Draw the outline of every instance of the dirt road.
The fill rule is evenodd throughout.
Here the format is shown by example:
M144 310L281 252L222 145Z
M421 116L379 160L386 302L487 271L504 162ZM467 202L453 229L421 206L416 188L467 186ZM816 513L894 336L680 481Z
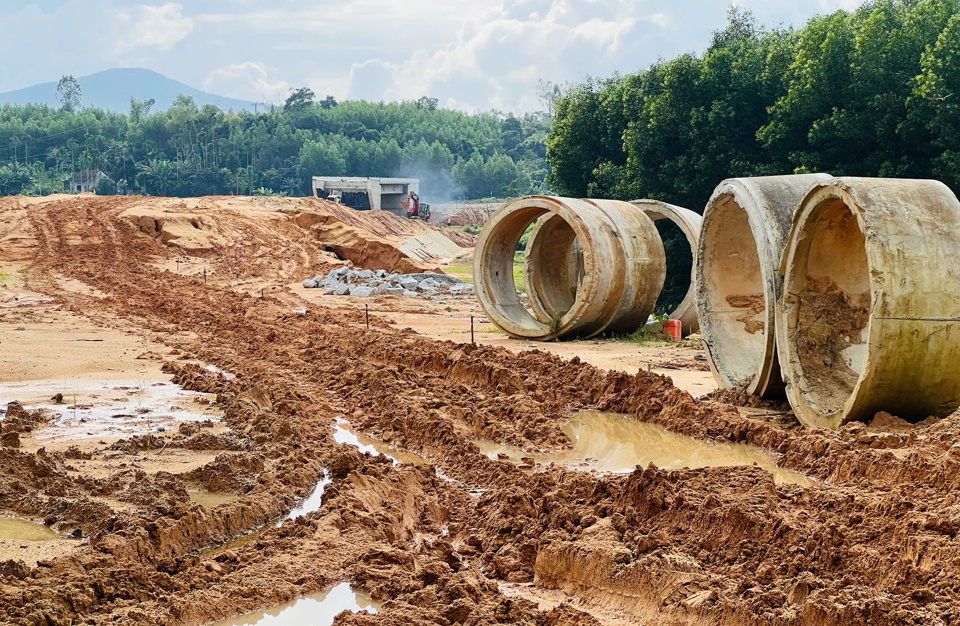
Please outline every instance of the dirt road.
M120 215L129 208L124 199L71 198L30 204L0 203L0 224L16 224L16 244L0 251L0 263L24 263L18 294L45 301L43 310L11 303L0 311L0 351L29 320L61 329L66 319L133 336L142 355L190 392L209 394L215 412L172 428L46 446L40 437L52 426L28 404L9 410L1 432L18 431L20 447L0 447L0 506L4 515L30 519L81 538L66 548L29 561L8 556L0 565L0 614L12 624L199 624L266 607L346 580L384 603L376 615L343 613L337 624L885 624L955 624L960 622L960 505L955 487L960 464L957 416L911 426L887 416L835 432L802 430L779 406L738 407L735 399L716 393L697 399L654 372L609 370L534 348L508 348L433 339L386 311L373 313L369 331L357 306L308 303L291 288L293 264L258 254L255 277L235 257L193 256L161 244ZM603 473L558 463L526 468L482 454L477 439L545 453L574 445L562 426L583 409L616 412L706 442L751 444L783 467L816 480L808 486L778 483L760 466L665 470L649 465L624 473ZM392 447L421 455L429 464L392 463L386 455L370 456L335 439L338 421ZM304 251L303 264L320 262L308 239L271 242L279 258L294 248ZM212 508L192 501L190 491L200 488L237 497ZM177 258L211 267L207 275L166 270ZM300 517L284 519L319 483L326 487ZM257 531L244 541L224 542Z

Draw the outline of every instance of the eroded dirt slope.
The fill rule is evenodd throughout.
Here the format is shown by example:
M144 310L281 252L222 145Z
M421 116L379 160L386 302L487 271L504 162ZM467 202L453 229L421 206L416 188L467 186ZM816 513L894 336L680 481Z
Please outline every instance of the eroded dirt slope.
M804 431L781 410L746 418L723 393L698 402L657 374L609 372L534 350L515 354L503 349L437 341L394 329L375 315L368 331L361 312L310 306L304 315L292 311L289 296L262 298L159 266L155 247L111 199L66 199L29 206L16 255L30 257L28 288L53 298L64 310L109 324L135 325L170 350L165 367L188 389L216 393L229 432L215 435L200 426L161 436L168 448L216 450L217 458L186 475L117 466L104 478L89 478L71 466L76 453L0 448L0 511L37 517L60 527L78 527L90 539L80 550L30 567L12 560L0 564L0 614L14 624L195 624L264 606L346 579L386 602L378 615L343 615L338 624L844 624L954 624L960 622L960 504L955 486L960 464L958 416L911 426L884 416L869 427L856 423L837 432ZM597 475L552 465L531 473L484 456L473 442L477 437L536 450L570 445L560 426L580 408L621 412L706 441L751 443L779 455L779 464L818 479L816 486L779 485L760 467L665 471L652 466L624 475ZM430 458L431 465L397 465L333 441L335 419L348 419L356 429ZM310 491L327 471L333 479L318 511L267 529L245 544L211 552L224 541L279 518ZM232 503L209 509L189 502L187 480L241 496ZM138 437L115 443L126 463L157 453L157 440ZM83 282L95 295L59 287L65 278ZM237 376L231 380L194 363L205 361ZM136 505L130 510L110 506L110 497ZM272 271L287 260L260 259Z

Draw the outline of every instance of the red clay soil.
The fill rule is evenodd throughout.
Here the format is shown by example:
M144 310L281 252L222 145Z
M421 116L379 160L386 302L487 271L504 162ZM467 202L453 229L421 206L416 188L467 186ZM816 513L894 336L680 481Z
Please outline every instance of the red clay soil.
M960 422L956 415L911 426L885 416L872 427L857 423L835 432L802 430L792 421L745 417L721 396L700 402L653 373L630 376L532 350L520 353L441 341L391 329L377 317L367 331L361 313L313 307L300 316L281 297L260 298L156 268L156 251L108 199L71 200L32 206L28 217L35 242L29 287L49 294L70 311L107 320L114 315L150 331L183 356L166 366L189 389L217 393L232 434L221 438L194 427L161 439L169 446L223 450L214 461L187 477L120 469L106 480L73 473L67 455L0 450L0 507L5 514L29 514L90 535L88 548L32 567L12 561L0 564L0 614L11 624L197 624L284 601L345 579L385 602L378 615L341 615L336 624L599 624L595 616L617 615L623 624L960 624L960 501L956 488L960 467ZM483 438L536 450L570 445L560 427L575 410L618 411L706 441L751 443L777 455L779 465L816 477L816 486L778 485L758 466L668 471L651 466L623 475L600 476L552 465L532 474L482 455L472 439ZM333 423L339 416L369 435L429 457L430 466L397 465L333 441ZM265 531L237 548L207 552L223 542L276 519L311 491L326 469L333 478L319 510ZM191 503L184 487L187 479L240 495L238 501L209 510ZM509 583L563 591L568 602L549 610L500 588ZM59 290L46 278L54 274L79 279L108 295L102 299ZM194 358L238 375L232 381L187 362ZM98 497L137 503L133 513L113 510ZM155 448L158 440L123 442L132 451Z

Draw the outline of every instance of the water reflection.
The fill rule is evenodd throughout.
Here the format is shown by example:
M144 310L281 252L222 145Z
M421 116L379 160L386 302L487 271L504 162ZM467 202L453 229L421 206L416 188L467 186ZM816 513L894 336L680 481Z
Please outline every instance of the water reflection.
M791 483L806 486L816 484L814 480L800 473L778 467L772 455L756 447L731 443L710 443L675 433L657 425L639 421L629 416L614 413L584 412L579 414L561 428L573 443L573 449L547 453L527 453L518 448L481 440L475 442L486 456L526 465L531 461L543 464L555 463L608 472L630 472L638 465L645 466L652 462L661 469L670 469L757 465L773 474L776 484Z
M51 528L45 525L27 520L12 518L0 518L0 540L37 541L44 541L57 540L63 538L58 533Z
M336 616L343 611L357 612L364 610L373 614L377 613L381 605L365 593L354 591L348 583L342 583L324 591L305 596L293 601L277 605L265 611L260 611L216 622L210 626L299 626L303 625L318 626L330 626Z

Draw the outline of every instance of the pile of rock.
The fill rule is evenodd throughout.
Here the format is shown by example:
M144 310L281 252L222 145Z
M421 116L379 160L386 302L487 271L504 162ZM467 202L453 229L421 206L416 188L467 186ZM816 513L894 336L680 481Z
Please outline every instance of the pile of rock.
M400 295L410 297L428 297L447 293L455 296L471 294L474 290L474 286L454 277L442 274L428 274L424 273L404 274L389 273L385 270L356 270L346 267L341 267L324 276L320 275L303 281L304 288L322 288L325 295L346 295L368 297L379 295Z

